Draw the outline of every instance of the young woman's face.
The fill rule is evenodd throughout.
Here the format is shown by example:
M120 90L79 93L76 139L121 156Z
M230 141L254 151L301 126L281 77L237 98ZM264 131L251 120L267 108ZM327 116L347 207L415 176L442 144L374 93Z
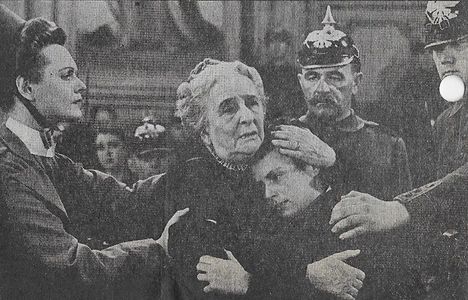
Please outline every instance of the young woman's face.
M96 138L96 144L97 154L99 161L102 166L106 171L111 170L115 170L120 169L126 166L127 153L124 146L123 142L118 135L116 135L109 133L99 133Z
M39 111L45 116L49 118L55 118L61 121L74 120L78 119L82 117L81 104L82 106L82 98L81 94L87 86L77 77L77 67L75 62L68 51L63 46L57 45L51 45L42 49L41 53L45 58L48 63L43 69L42 79L37 83L30 83L32 101Z

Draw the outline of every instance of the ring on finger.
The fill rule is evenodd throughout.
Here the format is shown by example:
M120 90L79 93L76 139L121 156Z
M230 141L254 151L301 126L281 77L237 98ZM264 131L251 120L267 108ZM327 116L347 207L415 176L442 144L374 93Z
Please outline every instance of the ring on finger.
M298 150L300 147L300 143L297 141L293 141L292 147L294 150Z

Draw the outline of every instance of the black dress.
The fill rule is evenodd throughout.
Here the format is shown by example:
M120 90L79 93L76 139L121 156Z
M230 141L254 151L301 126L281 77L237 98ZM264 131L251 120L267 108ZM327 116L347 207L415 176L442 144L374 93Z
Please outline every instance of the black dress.
M197 273L196 266L201 256L209 255L221 258L227 258L224 249L232 251L235 256L240 258L240 263L245 266L245 262L251 254L245 251L253 238L254 228L263 214L268 213L267 208L263 200L263 189L254 182L250 174L250 168L238 168L223 164L215 159L206 149L200 149L199 155L180 163L169 171L166 177L166 194L165 215L170 216L175 211L186 207L190 207L190 212L171 228L169 240L169 254L172 258L172 266L170 272L170 276L175 284L168 293L173 295L163 294L162 299L226 299L218 295L211 295L203 292L203 287L207 284L197 280Z

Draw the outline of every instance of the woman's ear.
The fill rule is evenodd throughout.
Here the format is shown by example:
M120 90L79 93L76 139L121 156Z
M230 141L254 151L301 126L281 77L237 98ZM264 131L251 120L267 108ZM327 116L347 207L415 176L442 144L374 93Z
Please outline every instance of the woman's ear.
M16 81L16 86L19 93L25 98L31 101L32 102L33 101L32 88L30 84L29 80L27 80L22 76L17 76Z

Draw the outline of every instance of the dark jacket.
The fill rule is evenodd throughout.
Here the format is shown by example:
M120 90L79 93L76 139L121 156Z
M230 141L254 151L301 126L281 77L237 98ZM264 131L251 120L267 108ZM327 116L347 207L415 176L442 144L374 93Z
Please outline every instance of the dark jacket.
M435 276L438 283L434 292L440 292L443 296L433 299L455 299L466 298L468 291L462 291L464 284L459 284L457 276L466 276L468 268L468 207L467 203L468 189L468 124L466 103L458 102L446 109L438 118L436 124L437 166L436 171L438 180L397 196L395 199L403 203L410 214L410 222L405 228L420 245L420 252L426 254L427 258L421 267L427 272ZM447 232L458 232L458 234L451 238L443 234ZM459 279L464 282L465 278Z
M333 125L329 125L313 120L307 120L301 116L300 121L315 134L334 149L341 166L340 171L336 176L340 177L343 182L342 192L348 192L352 190L368 193L381 199L390 200L395 196L411 188L411 180L405 144L403 140L389 131L375 123L363 120L353 113L349 117Z
M468 118L467 114L468 112L467 105L462 105L463 103L459 102L452 105L443 112L441 114L438 118L435 125L435 136L437 160L436 158L437 167L436 171L438 180L468 162Z
M1 209L0 279L4 299L104 299L113 297L113 288L122 286L130 282L138 282L142 297L151 283L156 288L164 254L161 247L152 239L123 243L101 250L93 250L85 244L87 237L96 235L110 223L117 227L119 223L119 212L123 212L141 197L150 196L150 189L146 191L137 188L133 191L113 178L97 171L85 170L64 156L57 154L55 158L54 179L50 178L48 171L39 158L31 154L23 143L3 125L0 129L0 187L2 195L0 203ZM126 231L123 225L115 228L115 240L119 239L119 230ZM147 182L144 186L151 187Z
M411 244L401 235L396 232L386 235L374 236L348 241L340 241L336 235L331 232L331 226L328 222L332 209L340 198L338 193L329 191L316 199L305 209L295 216L290 218L278 218L267 226L263 226L263 233L258 235L250 249L254 254L255 260L247 263L255 266L250 283L247 299L335 299L335 297L316 290L306 278L307 265L342 251L360 249L361 253L357 257L348 259L346 262L365 272L364 286L360 291L357 299L418 299L423 292L417 276L411 266L406 264L403 255L410 255L412 249L401 249Z
M424 240L437 239L441 234L450 229L460 232L468 232L468 207L466 202L468 193L468 150L466 121L466 107L460 103L456 103L440 115L436 124L438 140L438 163L437 174L440 179L405 193L399 195L395 198L405 205L410 214L410 227L416 236Z

